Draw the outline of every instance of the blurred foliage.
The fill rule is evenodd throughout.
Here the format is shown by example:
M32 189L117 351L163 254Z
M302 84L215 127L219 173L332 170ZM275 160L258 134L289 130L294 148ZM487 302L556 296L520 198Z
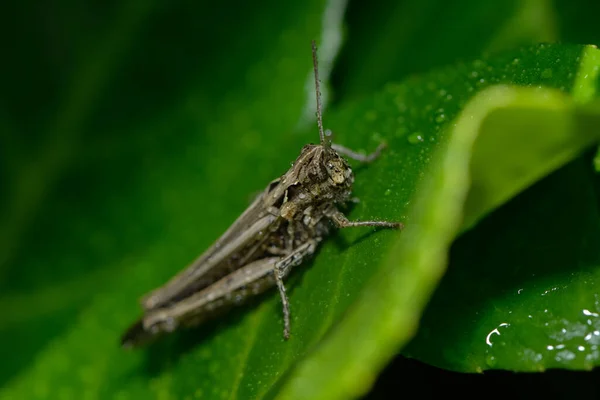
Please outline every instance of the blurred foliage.
M537 46L537 42L599 43L595 20L599 6L593 1L534 0L497 2L383 1L375 4L314 1L291 4L270 1L229 4L130 0L122 3L6 3L0 16L4 54L0 103L0 262L2 362L0 376L6 398L154 397L177 398L346 398L367 392L381 369L415 333L423 309L429 301L420 329L404 354L450 369L470 372L491 368L531 371L557 367L587 370L600 362L600 306L596 286L600 264L598 179L589 153L579 154L599 139L598 50L576 45ZM352 219L376 218L405 221L405 232L341 231L288 281L293 318L292 339L283 343L279 298L271 293L215 323L169 337L146 350L128 354L117 347L119 334L139 313L136 298L172 275L211 243L234 220L266 182L284 172L303 144L317 140L312 111L310 39L319 39L323 69L336 57L331 79L333 108L327 110L325 124L334 130L336 142L366 152L385 139L390 147L378 162L357 170L355 193L362 201L348 213ZM448 264L448 272L433 293Z

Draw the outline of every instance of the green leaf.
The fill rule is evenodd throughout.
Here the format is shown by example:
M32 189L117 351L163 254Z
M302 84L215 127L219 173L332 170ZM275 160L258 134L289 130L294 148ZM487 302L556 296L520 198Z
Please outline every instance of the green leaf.
M444 368L462 371L481 371L492 367L521 371L538 371L551 368L590 369L599 363L600 323L596 319L599 310L595 276L600 263L597 210L599 205L590 160L586 158L555 174L516 199L457 242L451 257L449 273L434 296L424 316L422 328L405 353ZM482 151L483 143L475 149L473 183L466 204L466 225L472 225L474 211L478 210L477 201L486 200L480 193L491 193L489 189L481 189L481 183L488 182L500 189L504 177L514 183L534 172L535 168L523 169L519 160L548 153L539 150L523 157L520 148L502 146L502 141L510 142L531 141L532 127L520 121L520 129L513 125L515 119L501 114L495 129L501 129L503 138ZM598 132L597 121L587 113L598 105L596 100L593 105L581 109L583 114L577 119L566 118L560 110L549 110L550 114L540 116L536 129L544 135L551 135L571 124L571 131ZM598 56L596 50L584 56L574 89L574 101L584 105L594 96L597 85L581 81L591 79L594 83L598 74ZM498 159L501 165L488 163L494 152L511 156ZM555 161L571 159L567 146L561 146L562 155ZM505 177L496 175L494 169L505 170ZM481 178L481 172L488 176L487 180Z
M414 333L418 317L444 268L447 249L462 224L461 214L469 188L471 144L476 138L491 135L490 144L501 143L498 114L516 118L528 127L549 127L540 117L551 111L562 124L551 125L550 135L532 128L534 140L517 143L537 151L529 157L523 152L523 167L532 172L525 181L500 180L498 185L482 186L495 195L482 197L465 213L476 219L599 139L589 125L574 123L585 120L598 121L599 108L591 103L597 83L595 74L580 82L582 71L599 66L597 50L578 46L541 46L510 52L501 56L439 71L388 89L359 103L347 104L327 116L326 124L334 130L337 141L356 149L372 150L383 138L390 149L376 163L357 170L355 193L362 200L348 215L353 219L401 219L408 225L403 233L361 230L340 232L324 245L319 254L288 281L293 316L291 341L282 341L281 308L275 292L211 325L173 336L144 351L129 353L117 348L118 335L137 314L136 298L174 273L210 243L247 204L252 192L260 189L295 157L301 143L317 140L314 127L290 134L303 102L298 95L310 68L310 56L299 34L292 42L277 42L263 50L261 62L246 64L251 79L236 91L215 99L216 108L191 89L183 102L144 123L134 124L136 141L119 144L119 134L99 144L124 151L111 156L133 169L132 153L144 162L144 176L118 188L101 187L117 199L83 203L81 214L90 216L86 228L103 227L108 215L124 229L134 221L152 220L146 239L128 253L98 241L114 276L64 333L55 340L1 393L10 398L46 397L52 392L64 396L137 397L284 398L338 398L357 395L367 390L380 368ZM278 74L263 80L261 73L277 59L290 60ZM483 161L486 167L501 166L498 153ZM497 86L486 89L493 84L516 84L540 89ZM77 225L77 215L65 214L65 220ZM113 168L110 177L118 180L120 168ZM472 174L487 183L490 176ZM160 144L142 146L150 138ZM83 265L87 259L81 256L75 264ZM285 97L287 107L277 107Z
M577 160L539 183L484 220L477 228L460 238L452 248L449 270L425 312L420 332L406 350L407 354L432 364L454 370L474 372L494 368L522 371L538 371L551 368L590 369L599 363L598 283L599 256L598 180L592 176L589 156Z

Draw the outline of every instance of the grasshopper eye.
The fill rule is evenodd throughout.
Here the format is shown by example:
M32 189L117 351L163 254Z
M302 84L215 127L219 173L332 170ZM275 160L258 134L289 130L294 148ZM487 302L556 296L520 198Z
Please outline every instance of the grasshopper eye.
M334 183L339 184L343 183L346 179L343 166L339 160L327 161L326 165L327 171Z

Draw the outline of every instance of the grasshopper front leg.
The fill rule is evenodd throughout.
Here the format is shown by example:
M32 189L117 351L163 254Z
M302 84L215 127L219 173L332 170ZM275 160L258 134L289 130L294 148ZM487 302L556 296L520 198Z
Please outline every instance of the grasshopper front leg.
M372 153L368 154L362 154L338 144L332 144L331 146L336 152L354 160L364 163L369 163L375 160L380 156L382 151L387 147L386 143L382 142Z
M404 225L400 222L380 221L351 221L340 211L337 208L333 207L325 214L338 228L341 228L367 226L384 228L399 229L403 229Z

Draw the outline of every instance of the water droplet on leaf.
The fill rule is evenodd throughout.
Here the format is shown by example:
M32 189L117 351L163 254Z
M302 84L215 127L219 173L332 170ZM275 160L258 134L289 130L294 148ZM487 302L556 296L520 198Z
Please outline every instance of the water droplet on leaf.
M418 144L424 141L424 138L422 134L423 133L417 132L408 136L408 139L409 143L414 144Z

